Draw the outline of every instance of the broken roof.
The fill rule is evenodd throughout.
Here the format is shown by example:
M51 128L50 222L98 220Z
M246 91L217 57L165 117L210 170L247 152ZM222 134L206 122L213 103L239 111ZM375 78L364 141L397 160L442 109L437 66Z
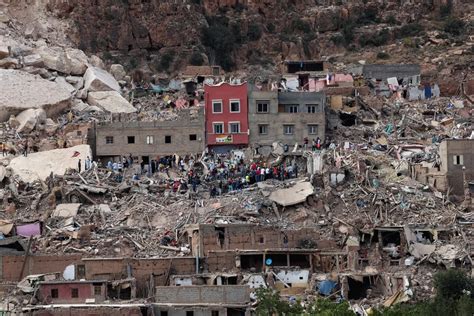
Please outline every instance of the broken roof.
M420 75L421 71L421 68L419 64L371 64L369 65L364 65L362 72L364 77L368 79L376 79L383 80L392 77L402 78Z

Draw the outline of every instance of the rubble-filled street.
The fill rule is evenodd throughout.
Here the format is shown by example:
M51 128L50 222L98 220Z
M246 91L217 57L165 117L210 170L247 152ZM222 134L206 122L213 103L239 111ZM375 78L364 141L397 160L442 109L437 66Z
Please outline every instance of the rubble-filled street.
M151 68L120 64L119 54L101 58L85 48L72 48L60 31L68 22L62 7L52 10L52 1L39 15L52 34L36 26L30 30L25 24L33 5L16 6L12 1L0 1L0 271L2 305L0 312L6 315L225 315L341 315L395 315L399 308L419 306L439 297L442 273L459 272L471 286L454 281L462 293L450 301L469 301L452 314L469 315L472 311L474 236L474 81L472 67L473 36L461 43L459 58L438 66L441 72L434 76L432 67L408 59L389 63L380 57L355 60L362 49L332 56L289 55L271 70L253 66L228 68L207 57L199 66L191 61L174 70L155 72ZM454 89L443 76L449 69L458 80ZM428 45L445 45L431 31ZM143 29L133 28L133 40L143 39ZM134 12L142 1L125 1ZM463 27L472 31L472 17L460 15L470 22ZM206 1L205 10L214 10L214 5L228 7ZM336 308L330 313L322 313L323 304ZM78 14L73 3L68 14ZM321 3L313 8L334 8ZM303 21L294 28L304 29ZM135 56L130 43L129 56ZM249 26L249 35L257 32ZM105 19L114 19L112 12Z

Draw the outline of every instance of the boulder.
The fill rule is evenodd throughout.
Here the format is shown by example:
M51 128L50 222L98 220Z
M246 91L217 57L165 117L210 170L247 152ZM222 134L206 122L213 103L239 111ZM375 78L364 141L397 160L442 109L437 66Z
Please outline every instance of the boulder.
M55 80L56 84L57 83L66 89L70 94L73 94L77 89L69 83L68 83L64 77L58 76Z
M2 59L8 57L10 54L10 50L9 52L8 46L2 43L1 45L0 43L0 59Z
M42 125L45 123L47 118L46 113L43 109L27 109L16 116L16 121L18 121L18 126L16 131L19 133L28 133L32 131L38 123Z
M78 90L82 88L84 84L84 80L83 77L75 76L67 76L65 79L68 83L72 85Z
M88 92L87 102L91 105L96 106L108 112L113 113L131 113L136 112L136 109L124 98L116 91L102 91L98 92Z
M64 175L67 169L77 169L79 158L83 162L88 156L92 157L91 149L89 145L80 145L63 149L57 149L29 154L27 157L21 156L12 159L9 165L14 176L18 176L22 180L26 182L32 182L38 179L45 180L51 172L56 175Z
M114 77L116 80L120 81L124 79L126 75L126 74L125 70L123 66L119 64L112 64L110 68L110 72Z
M11 115L15 115L27 109L34 109L41 108L45 110L48 116L52 116L63 111L65 109L70 106L71 100L70 93L62 86L55 82L43 79L39 76L30 74L26 72L15 70L8 70L0 69L0 82L1 86L0 93L0 122L4 121L9 119Z
M55 134L58 127L58 126L52 119L48 118L47 118L44 125L44 130L47 134L51 136Z
M25 56L23 60L23 64L26 66L43 67L44 65L43 59L42 59L41 55L37 54L30 54L32 55Z
M83 75L87 69L88 65L87 55L82 50L70 48L63 49L61 48L51 48L44 46L37 49L36 53L40 55L43 58L45 66L49 69L55 70L62 73L76 75Z
M101 68L101 69L105 69L105 65L101 58L95 55L92 55L89 59L89 63L94 67Z
M18 59L9 57L8 58L0 59L0 68L6 69L10 69L17 68L19 65Z
M84 76L84 88L88 91L120 91L120 87L117 81L111 74L104 70L96 67L89 67L86 72Z

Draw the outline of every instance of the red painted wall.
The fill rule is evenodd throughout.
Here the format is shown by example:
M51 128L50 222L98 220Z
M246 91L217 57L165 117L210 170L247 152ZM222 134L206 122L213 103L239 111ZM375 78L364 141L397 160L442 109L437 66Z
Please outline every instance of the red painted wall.
M95 298L92 292L93 288L91 283L66 283L62 284L40 284L40 299L45 303L84 303L86 299L91 298ZM78 298L71 298L71 289L77 288L79 293L78 294ZM51 289L58 289L58 298L51 298ZM105 296L104 295L104 287L102 287L102 293L101 297ZM46 301L47 297L50 301Z
M206 127L207 145L247 145L249 141L248 128L249 130L248 121L247 82L239 85L231 85L227 83L223 83L223 84L212 86L205 85L205 109ZM240 99L240 113L230 113L230 100L234 99ZM224 133L219 135L214 134L213 125L214 122L224 122ZM229 122L240 122L240 134L230 134L229 126ZM222 109L222 113L213 113L213 100L222 100L223 107ZM215 138L229 136L227 135L232 135L232 142L226 143L218 143Z

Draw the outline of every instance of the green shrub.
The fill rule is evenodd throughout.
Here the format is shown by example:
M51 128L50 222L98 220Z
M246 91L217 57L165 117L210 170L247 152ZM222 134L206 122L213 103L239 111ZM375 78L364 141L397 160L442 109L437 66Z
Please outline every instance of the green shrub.
M306 33L312 32L311 31L311 25L307 22L301 19L297 18L292 21L292 30L295 31L300 31Z
M412 23L410 23L405 25L398 29L395 33L395 37L397 38L401 38L413 36L419 36L423 34L424 29L422 25L416 22Z
M390 57L390 55L388 53L384 52L378 52L377 55L377 59L389 59Z
M208 28L203 29L202 34L202 38L203 44L211 49L215 52L216 56L216 62L220 65L226 70L230 70L234 65L232 57L232 53L235 47L236 41L235 36L227 24L224 24L222 20L214 20Z
M248 27L248 29L247 36L250 41L255 41L260 39L262 35L262 31L261 27L257 24L255 23L251 23Z
M277 30L276 29L275 25L271 22L270 21L267 25L267 30L269 33L273 33Z
M388 24L393 25L397 25L398 23L398 22L394 15L389 15L386 20L385 22Z
M339 45L343 45L345 44L345 40L343 36L343 35L338 34L336 35L331 36L330 40L336 45L341 46Z
M369 46L376 46L376 47L384 45L389 41L390 35L388 29L384 29L374 35L367 35L363 34L359 39L359 43L362 47Z
M461 20L457 18L451 16L449 17L448 17L444 23L444 31L450 34L455 36L463 34L465 31L464 26L465 28L465 23Z
M203 65L204 61L204 59L201 53L200 52L194 51L191 55L189 61L190 64L194 66L199 66Z
M159 63L159 70L166 71L170 68L171 64L174 60L175 56L175 52L173 51L166 51L161 57Z

